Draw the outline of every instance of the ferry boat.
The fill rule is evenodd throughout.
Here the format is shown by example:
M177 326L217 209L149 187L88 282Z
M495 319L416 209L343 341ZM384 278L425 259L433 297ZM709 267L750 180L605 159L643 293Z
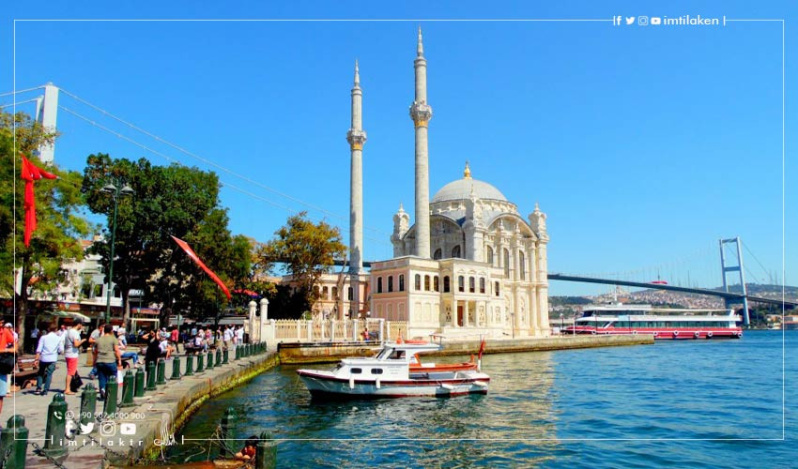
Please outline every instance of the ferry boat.
M440 350L441 345L429 343L385 343L376 356L367 358L357 357L343 359L334 370L299 369L297 373L313 397L346 398L385 398L429 396L434 398L476 393L486 394L490 380L489 376L477 369L448 369L432 366L427 369L411 369L411 363L416 355L420 353Z
M742 338L742 329L737 325L742 319L731 310L654 308L650 305L611 304L609 305L592 305L584 308L582 317L575 320L574 325L564 328L563 334L625 335L648 334L659 340Z

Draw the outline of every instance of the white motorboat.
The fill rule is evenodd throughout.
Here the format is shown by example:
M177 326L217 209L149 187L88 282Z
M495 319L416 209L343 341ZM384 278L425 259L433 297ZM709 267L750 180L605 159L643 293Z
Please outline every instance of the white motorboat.
M386 343L376 356L367 358L357 357L343 359L334 370L321 370L301 369L297 372L313 397L354 398L375 398L424 396L443 397L475 393L487 394L490 376L476 369L437 369L433 367L426 369L411 368L415 355L422 353L440 350L440 345L429 343L404 343Z

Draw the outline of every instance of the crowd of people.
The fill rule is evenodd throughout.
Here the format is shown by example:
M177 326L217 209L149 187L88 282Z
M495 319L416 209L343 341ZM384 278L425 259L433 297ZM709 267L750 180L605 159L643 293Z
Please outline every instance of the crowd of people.
M95 365L87 378L99 380L100 400L105 398L107 383L124 369L145 366L149 363L156 363L160 359L171 360L174 354L182 352L205 352L218 348L228 349L244 343L245 336L243 326L228 325L213 327L193 325L180 328L174 326L151 330L142 327L136 335L128 336L126 328L101 322L87 337L84 330L85 324L79 317L69 325L48 324L46 332L34 326L29 335L35 347L29 351L35 352L34 366L38 368L34 394L45 395L49 393L59 356L63 354L67 369L64 394L75 394L73 382L81 379L76 377L80 353L92 353ZM4 355L11 355L13 361L18 352L19 337L11 323L7 323L0 331L0 358ZM0 374L0 411L3 400L9 389L8 374Z

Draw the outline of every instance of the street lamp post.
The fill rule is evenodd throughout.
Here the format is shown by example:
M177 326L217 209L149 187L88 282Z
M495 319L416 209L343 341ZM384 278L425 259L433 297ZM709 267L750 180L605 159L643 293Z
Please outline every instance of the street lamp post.
M118 197L132 195L135 191L128 185L121 186L118 184L107 184L101 190L112 195L114 206L112 224L112 234L110 254L106 311L105 316L105 323L110 324L110 318L111 286L113 282L113 269L115 253L115 235L117 222L118 206Z

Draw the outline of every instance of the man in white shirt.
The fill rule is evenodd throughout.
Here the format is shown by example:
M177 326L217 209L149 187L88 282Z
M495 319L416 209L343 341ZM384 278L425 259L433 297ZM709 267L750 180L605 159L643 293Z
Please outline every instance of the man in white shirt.
M52 376L56 368L56 364L59 354L63 352L63 344L60 337L56 332L59 327L55 324L51 324L46 335L40 338L36 352L36 363L39 368L39 372L37 376L37 385L35 394L41 395L45 395L49 392ZM41 387L44 383L44 388Z
M243 343L244 333L243 326L239 326L235 331L234 336L235 334L235 341L236 345L242 345Z
M226 350L227 349L231 349L233 340L233 336L234 336L232 328L228 325L224 328L223 338Z

